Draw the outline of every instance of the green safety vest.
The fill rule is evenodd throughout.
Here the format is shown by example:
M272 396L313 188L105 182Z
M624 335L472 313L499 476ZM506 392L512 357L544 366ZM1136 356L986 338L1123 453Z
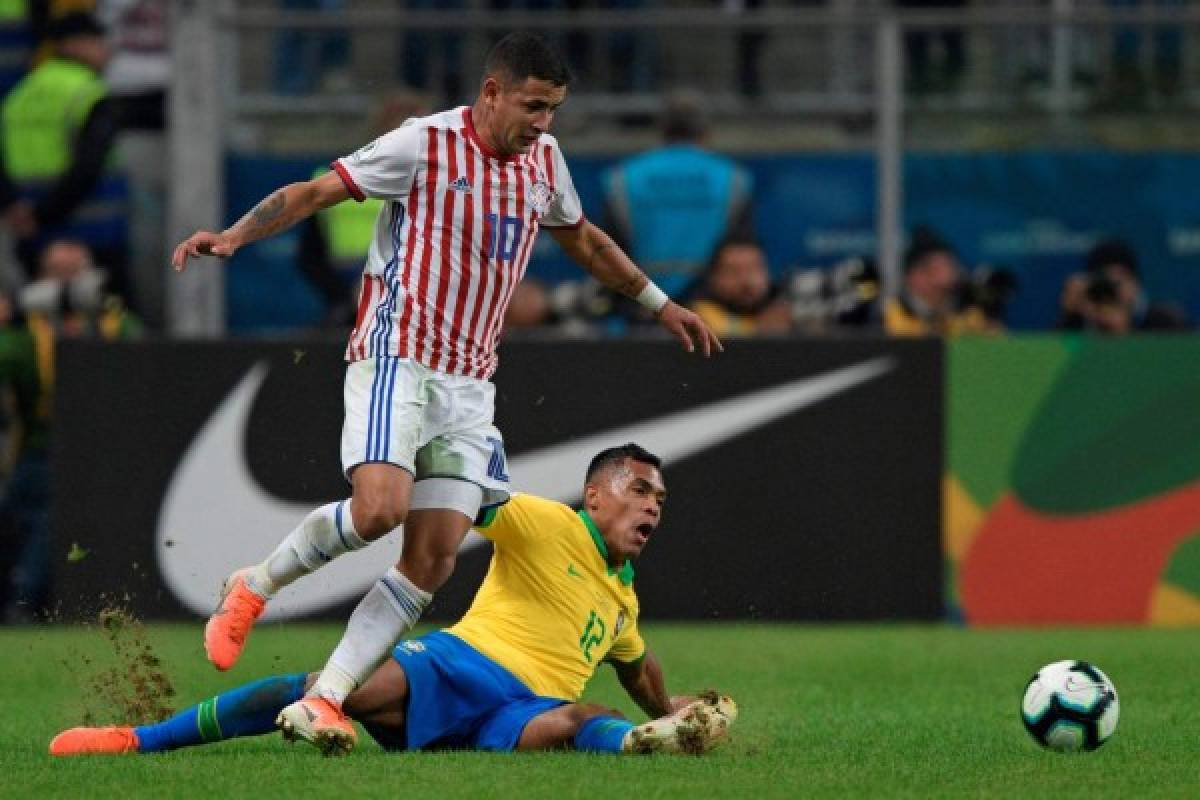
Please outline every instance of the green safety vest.
M0 23L7 22L17 22L26 23L28 15L28 4L27 0L0 0Z
M49 181L65 172L71 161L71 151L77 136L92 109L107 93L107 88L99 76L86 66L70 60L52 58L41 65L15 86L4 102L0 112L3 128L3 156L9 174L17 183Z
M4 165L23 198L34 200L45 193L71 166L75 141L95 105L109 93L103 80L87 66L67 59L51 58L32 71L13 88L0 108ZM40 234L41 238L69 237L78 239L92 247L106 247L127 243L128 187L114 151L109 153L99 181L64 222Z
M346 270L361 271L367 251L374 236L376 220L384 205L384 201L376 198L367 198L363 202L345 201L318 212L317 219L328 246L331 258L339 271ZM327 168L318 168L313 174L314 180L327 172Z
M28 13L27 0L0 0L0 92L6 93L23 78L29 69L36 45Z

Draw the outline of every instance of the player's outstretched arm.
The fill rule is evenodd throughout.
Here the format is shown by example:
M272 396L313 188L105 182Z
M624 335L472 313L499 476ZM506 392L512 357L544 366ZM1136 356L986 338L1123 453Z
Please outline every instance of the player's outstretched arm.
M669 696L666 691L664 677L660 663L651 651L647 649L643 658L636 662L628 664L617 661L612 662L620 682L631 698L652 719L665 716L681 708L697 698L689 696Z
M263 200L231 227L222 232L198 231L176 246L171 262L176 271L183 271L186 267L188 259L203 256L230 257L242 246L278 233L321 210L349 198L350 193L336 172L329 172L313 180L290 184L277 190Z
M697 346L706 357L723 350L720 340L698 315L668 299L631 260L609 235L587 220L575 228L550 228L551 233L559 244L578 264L605 286L648 307L653 312L660 323L680 341L688 352L694 352Z
M633 663L612 662L621 683L630 696L652 720L630 729L622 744L622 751L632 753L679 752L697 754L705 752L727 736L730 727L737 717L737 706L730 697L707 689L698 696L672 696L667 694L661 666L655 656L647 649L643 658Z

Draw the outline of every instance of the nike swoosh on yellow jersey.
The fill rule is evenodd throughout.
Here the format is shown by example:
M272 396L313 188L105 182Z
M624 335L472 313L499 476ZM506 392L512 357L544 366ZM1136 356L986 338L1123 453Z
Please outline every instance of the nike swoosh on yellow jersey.
M263 489L254 478L244 458L245 432L254 400L269 371L265 361L254 365L203 425L180 460L168 486L158 520L156 548L163 580L182 605L199 615L207 615L216 604L218 591L227 574L239 566L259 562L317 504L286 502ZM581 478L592 454L617 442L636 441L671 464L711 448L786 415L852 389L894 370L895 359L884 356L830 371L527 452L509 459L509 472L519 490L569 504L579 500ZM343 556L280 592L266 608L265 620L313 613L360 597L378 577L385 562L399 552L402 533L400 528L384 537L388 542ZM481 545L484 539L473 531L464 541L463 551Z

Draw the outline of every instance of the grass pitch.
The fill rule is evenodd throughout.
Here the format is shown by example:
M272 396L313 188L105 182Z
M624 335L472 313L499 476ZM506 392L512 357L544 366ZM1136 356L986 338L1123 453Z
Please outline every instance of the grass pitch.
M289 747L274 735L150 756L50 759L45 748L53 734L92 713L101 722L117 722L87 687L90 676L112 664L111 647L99 629L62 626L0 630L0 797L304 798L597 797L912 797L1194 797L1200 795L1200 698L1194 690L1200 631L1125 629L1097 630L978 631L939 626L801 626L702 624L646 626L647 639L663 662L672 692L711 686L732 694L742 709L730 743L710 756L621 758L568 753L503 755L475 753L385 754L366 738L352 757L331 761L302 746ZM1041 750L1025 733L1017 716L1025 681L1042 664L1065 658L1085 658L1102 666L1118 687L1122 708L1116 736L1094 753L1066 757ZM340 626L266 624L257 629L241 662L230 674L215 673L203 658L200 625L151 626L146 636L178 691L176 709L261 675L317 667L336 642ZM586 694L642 719L606 668Z

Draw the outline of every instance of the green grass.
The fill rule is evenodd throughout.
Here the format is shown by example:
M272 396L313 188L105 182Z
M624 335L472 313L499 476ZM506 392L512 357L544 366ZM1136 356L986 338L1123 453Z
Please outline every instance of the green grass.
M473 753L385 754L367 740L350 758L329 761L302 747L288 747L274 735L153 756L51 760L44 752L55 731L76 724L95 701L82 690L85 676L104 664L108 645L99 631L66 626L0 630L0 660L5 678L0 696L0 797L310 798L395 797L635 798L944 796L1047 797L1194 797L1200 794L1200 702L1194 684L1200 632L1137 629L973 631L939 626L831 627L708 624L647 626L647 638L665 665L669 687L677 691L713 686L733 694L742 709L731 743L704 758L606 757L569 753L504 755ZM1066 757L1041 750L1025 735L1018 718L1019 697L1029 675L1044 663L1064 658L1089 658L1108 672L1121 692L1122 714L1115 738L1095 753ZM148 635L180 693L179 702L189 703L264 674L317 666L335 643L340 627L265 624L232 674L217 674L204 662L198 625L152 626ZM589 687L588 698L618 706L633 716L634 710L606 669Z

